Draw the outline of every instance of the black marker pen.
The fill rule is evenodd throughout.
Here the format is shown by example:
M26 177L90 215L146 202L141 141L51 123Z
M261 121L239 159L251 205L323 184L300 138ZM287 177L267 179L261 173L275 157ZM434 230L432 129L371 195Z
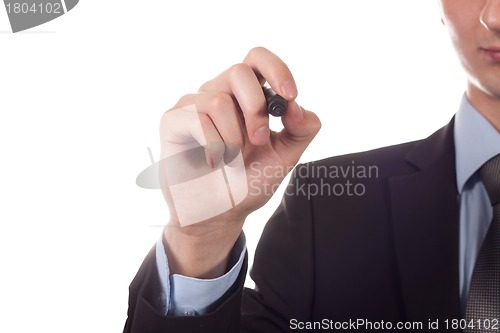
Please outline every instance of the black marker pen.
M287 107L287 101L281 96L276 93L272 88L264 86L263 89L267 105L267 112L271 115L277 117L281 117L286 113Z

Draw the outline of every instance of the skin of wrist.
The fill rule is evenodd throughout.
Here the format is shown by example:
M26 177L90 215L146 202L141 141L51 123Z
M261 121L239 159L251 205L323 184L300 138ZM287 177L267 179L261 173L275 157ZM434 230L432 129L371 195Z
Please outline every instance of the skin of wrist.
M171 274L179 274L196 278L209 279L218 277L226 273L227 269L229 254L240 234L243 226L243 221L209 221L185 227L181 227L177 224L172 222L166 225L164 230L165 250L167 254Z

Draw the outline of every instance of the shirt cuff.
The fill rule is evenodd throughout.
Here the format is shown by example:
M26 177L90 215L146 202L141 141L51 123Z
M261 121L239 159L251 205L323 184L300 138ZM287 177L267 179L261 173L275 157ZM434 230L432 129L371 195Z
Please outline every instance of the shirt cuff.
M156 242L156 260L161 288L161 292L159 306L159 311L165 315L186 316L202 315L207 313L210 306L222 297L234 283L239 275L243 264L246 250L246 239L242 232L232 250L230 256L239 258L234 265L226 274L214 279L200 279L183 276L178 274L170 275L168 260L163 243L162 237Z

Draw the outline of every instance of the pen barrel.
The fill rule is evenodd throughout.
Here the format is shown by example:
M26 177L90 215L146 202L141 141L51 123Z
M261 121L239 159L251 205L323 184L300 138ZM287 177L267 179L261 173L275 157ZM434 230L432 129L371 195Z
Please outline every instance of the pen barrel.
M281 117L286 113L287 107L287 101L283 97L279 95L271 88L267 87L263 87L263 90L265 97L267 105L267 112L271 115L277 117Z

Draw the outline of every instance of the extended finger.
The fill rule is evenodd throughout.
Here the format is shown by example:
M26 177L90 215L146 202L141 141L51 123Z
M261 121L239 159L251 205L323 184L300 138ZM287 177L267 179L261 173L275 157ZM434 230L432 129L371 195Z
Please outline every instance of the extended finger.
M265 48L261 47L256 47L249 51L243 62L251 67L258 77L264 78L276 92L288 100L293 100L297 97L298 91L292 74L287 65L276 55Z
M242 63L234 65L212 80L201 86L200 91L216 91L225 93L233 96L242 112L249 139L253 144L260 145L267 143L269 136L269 118L265 108L265 99L260 82L256 75L250 66Z

